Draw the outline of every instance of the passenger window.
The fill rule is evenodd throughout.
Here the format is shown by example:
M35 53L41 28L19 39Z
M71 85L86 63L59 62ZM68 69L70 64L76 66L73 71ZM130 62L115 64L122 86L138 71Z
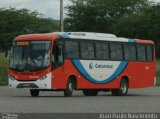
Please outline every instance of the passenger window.
M145 46L141 45L137 45L137 57L138 61L146 61L146 53Z
M124 47L124 54L125 60L131 61L135 61L136 59L136 49L135 45L125 44Z
M78 42L72 41L66 41L65 44L65 50L66 58L74 59L79 58L79 46Z
M94 59L94 44L93 43L85 42L81 42L80 44L81 48L80 46L81 53L81 57L85 59Z
M147 45L149 46L146 46L147 50L147 60L149 61L153 61L153 49L151 45Z
M103 59L101 60L105 59L109 59L109 57L108 44L106 43L96 43L96 59Z
M110 44L110 51L111 59L114 60L123 60L123 55L122 44Z

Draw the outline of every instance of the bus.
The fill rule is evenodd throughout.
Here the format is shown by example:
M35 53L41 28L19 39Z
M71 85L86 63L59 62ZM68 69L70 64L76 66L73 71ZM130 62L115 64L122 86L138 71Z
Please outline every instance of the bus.
M39 34L33 34L23 35L16 37L13 41L13 45L11 49L9 68L9 74L8 79L10 88L26 88L30 90L30 94L34 97L39 96L39 91L64 91L64 96L72 96L74 90L81 90L85 96L96 96L99 91L111 91L113 96L123 96L127 95L129 88L138 88L153 87L156 82L155 70L156 65L154 44L153 41L149 40L131 39L118 37L112 34L103 33L81 32L53 32L55 33Z

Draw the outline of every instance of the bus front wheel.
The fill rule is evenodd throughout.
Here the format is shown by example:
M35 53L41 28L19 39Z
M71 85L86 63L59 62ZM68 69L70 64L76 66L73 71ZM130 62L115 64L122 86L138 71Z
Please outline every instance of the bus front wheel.
M39 90L34 89L30 89L30 93L32 97L37 97L39 94Z
M120 89L112 89L111 91L113 96L126 96L128 92L128 82L124 79L122 79L120 83Z
M71 97L73 92L73 84L71 79L69 79L67 85L67 87L64 91L64 96L69 97Z

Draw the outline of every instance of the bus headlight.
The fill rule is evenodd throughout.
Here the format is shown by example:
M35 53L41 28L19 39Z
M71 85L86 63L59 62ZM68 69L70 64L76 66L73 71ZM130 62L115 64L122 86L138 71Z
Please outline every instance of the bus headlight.
M13 81L16 80L10 75L8 75L8 78Z
M40 80L43 80L47 78L47 75L45 75L41 77Z

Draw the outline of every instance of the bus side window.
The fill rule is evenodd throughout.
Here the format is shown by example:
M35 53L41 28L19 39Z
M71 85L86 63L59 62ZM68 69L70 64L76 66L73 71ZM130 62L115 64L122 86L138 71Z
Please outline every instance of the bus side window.
M56 53L58 57L57 58L58 65L59 63L63 63L64 60L63 55L63 44L62 46L61 44L57 46L57 51L56 49L57 53Z
M52 56L52 69L56 69L54 68L58 67L62 65L64 61L63 50L63 43L55 43L53 47Z

